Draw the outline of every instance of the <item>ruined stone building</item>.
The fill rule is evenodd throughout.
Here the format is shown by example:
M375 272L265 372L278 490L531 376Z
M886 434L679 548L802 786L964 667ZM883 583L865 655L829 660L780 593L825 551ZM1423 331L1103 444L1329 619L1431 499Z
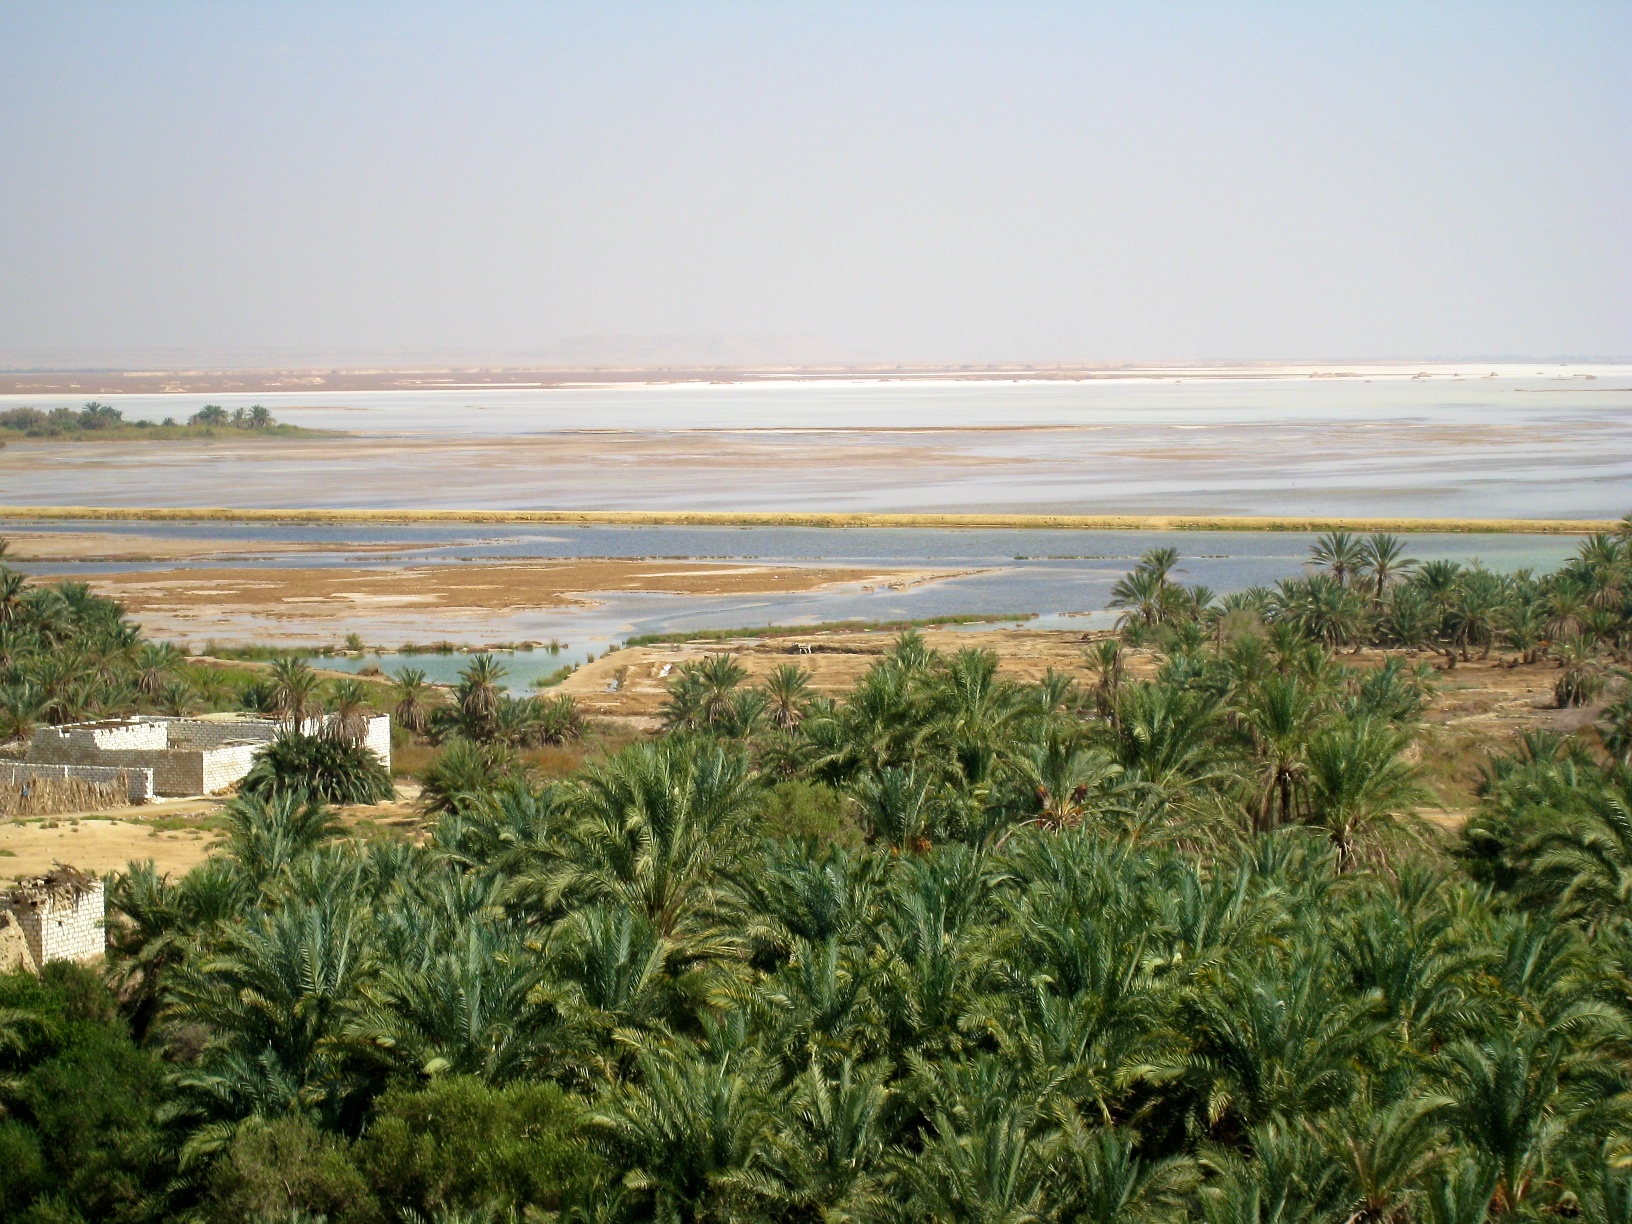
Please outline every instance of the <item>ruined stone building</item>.
M36 970L50 961L87 959L102 954L105 948L105 890L103 881L73 868L60 865L46 876L22 880L0 896L0 971Z

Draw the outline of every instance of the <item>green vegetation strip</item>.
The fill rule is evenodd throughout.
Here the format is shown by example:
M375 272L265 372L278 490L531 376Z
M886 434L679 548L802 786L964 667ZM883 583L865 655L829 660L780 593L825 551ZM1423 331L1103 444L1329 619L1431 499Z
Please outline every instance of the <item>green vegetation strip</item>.
M765 526L769 527L1026 529L1321 532L1333 530L1416 533L1583 534L1615 530L1619 525L1615 520L1301 517L1283 516L1178 516L1009 514L922 514L430 509L22 506L0 506L0 518L107 521L218 521L320 523L437 522L470 523L532 523L643 526Z
M1034 619L1037 613L1012 613L1008 614L967 614L881 621L854 619L803 625L774 625L740 628L706 629L632 636L622 644L627 647L661 644L771 637L799 637L831 632L894 632L914 628L968 624L1008 622Z

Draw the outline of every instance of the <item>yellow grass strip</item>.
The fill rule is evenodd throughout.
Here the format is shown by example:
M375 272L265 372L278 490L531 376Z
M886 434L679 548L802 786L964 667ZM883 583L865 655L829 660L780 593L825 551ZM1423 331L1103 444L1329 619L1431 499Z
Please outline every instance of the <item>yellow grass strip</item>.
M315 508L285 509L150 507L0 506L0 519L119 521L196 521L326 523L417 522L583 524L646 526L778 526L841 528L1062 528L1091 530L1324 532L1333 530L1410 533L1577 534L1616 530L1622 525L1615 520L1301 517L1293 516L1196 516L926 513L733 512Z

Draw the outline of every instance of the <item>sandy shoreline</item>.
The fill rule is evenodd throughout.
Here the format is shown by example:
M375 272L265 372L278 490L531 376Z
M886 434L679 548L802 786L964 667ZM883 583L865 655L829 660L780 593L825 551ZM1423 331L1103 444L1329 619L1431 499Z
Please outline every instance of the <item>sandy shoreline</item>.
M1607 519L1421 518L1293 516L1205 516L938 513L532 510L306 508L0 506L0 520L294 523L329 524L374 523L562 524L636 526L710 526L1036 529L1051 528L1084 530L1320 532L1338 530L1408 533L1579 534L1616 530L1620 523Z

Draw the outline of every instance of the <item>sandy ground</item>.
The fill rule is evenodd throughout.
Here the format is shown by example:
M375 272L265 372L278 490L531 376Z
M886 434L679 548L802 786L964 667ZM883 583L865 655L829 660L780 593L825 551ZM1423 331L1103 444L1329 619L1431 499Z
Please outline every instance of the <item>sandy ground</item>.
M76 817L60 816L0 822L0 877L40 875L60 861L99 875L125 867L128 862L152 859L161 871L182 873L204 860L214 839L209 820L220 804L212 800L181 800Z
M215 818L225 800L221 797L177 800L83 814L0 821L0 879L40 875L62 862L99 875L123 869L130 863L151 859L160 873L182 874L204 860L219 840L218 823ZM397 799L383 804L346 806L339 811L342 824L356 837L417 837L423 826L415 804L420 790L416 783L399 784Z
M1611 517L1620 512L1632 426L1596 400L1589 408L1548 426L1547 461L1537 459L1535 416L1488 413L1453 428L1395 413L1387 420L1278 419L1195 428L1142 419L1079 427L1004 428L628 430L446 436L393 434L193 442L11 443L0 452L0 481L10 514L49 505L271 509L306 517L307 509L373 509L412 516L413 508L505 511L514 507L660 513L670 522L689 512L769 512L788 522L809 512L1034 514L1058 516L1187 516L1244 527L1256 516L1288 516L1302 525L1373 514L1377 504L1391 504L1400 517L1472 519L1490 511L1483 482L1509 476L1516 490L1502 508L1514 518Z
M250 612L278 619L345 620L366 613L432 610L454 616L488 616L528 609L585 605L595 592L649 592L717 596L804 592L844 583L899 589L965 571L943 571L709 564L665 560L576 560L553 563L492 564L381 569L299 568L184 569L89 577L96 592L118 599L144 623L195 621L207 629L211 616L224 612Z

